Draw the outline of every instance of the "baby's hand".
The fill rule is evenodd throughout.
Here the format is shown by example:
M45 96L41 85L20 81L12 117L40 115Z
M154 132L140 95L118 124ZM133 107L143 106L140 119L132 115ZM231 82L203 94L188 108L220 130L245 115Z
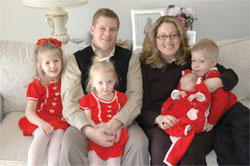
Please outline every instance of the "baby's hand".
M187 100L190 102L191 102L195 99L199 101L201 101L203 97L201 94L195 93L197 94L191 94L188 98Z
M214 126L214 125L207 123L205 129L206 132L208 132L212 130Z
M180 91L180 95L183 99L186 95L186 92L184 91Z
M191 95L187 98L188 101L191 102L197 97L193 94Z
M179 91L174 93L173 94L174 99L179 99L181 96L182 98L186 96L186 93L183 91Z

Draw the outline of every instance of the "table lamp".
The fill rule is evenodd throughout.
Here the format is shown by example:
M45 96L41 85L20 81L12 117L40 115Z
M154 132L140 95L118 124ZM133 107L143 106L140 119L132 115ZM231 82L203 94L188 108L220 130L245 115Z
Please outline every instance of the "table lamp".
M45 20L49 25L51 28L50 37L53 38L60 40L63 44L67 44L69 42L70 38L68 34L67 35L67 30L65 26L68 19L68 14L62 7L74 6L79 5L83 3L85 3L89 0L22 0L22 3L24 6L42 8L50 8L50 10L45 14L46 18Z

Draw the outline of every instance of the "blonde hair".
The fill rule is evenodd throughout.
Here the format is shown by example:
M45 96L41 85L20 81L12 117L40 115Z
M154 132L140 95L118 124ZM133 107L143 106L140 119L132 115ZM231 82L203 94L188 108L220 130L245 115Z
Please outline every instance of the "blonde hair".
M113 10L106 8L99 8L101 9L97 10L93 16L92 21L92 26L95 26L97 23L98 18L101 17L101 16L110 18L118 20L117 21L117 27L119 30L119 26L120 24L119 19L117 15Z
M114 64L108 59L110 58L104 58L100 56L95 56L93 59L93 63L90 68L89 71L89 77L86 89L87 92L90 92L95 91L95 88L91 86L90 82L94 77L95 72L99 72L101 71L107 73L111 72L111 74L112 72L114 77L116 81L115 87L116 86L118 86L118 78L115 68Z
M35 57L36 74L36 77L40 80L43 85L46 85L48 80L45 79L45 73L42 68L41 65L42 55L41 53L45 51L55 51L56 54L60 56L62 65L61 63L62 68L60 74L59 72L59 77L61 76L63 69L63 52L61 48L62 47L57 46L57 45L50 41L46 42L45 42L38 46L36 48L34 53Z
M191 53L196 52L200 52L206 56L207 58L212 59L218 59L219 51L219 49L216 43L213 41L209 39L203 39L201 40L192 47Z
M147 34L144 40L143 45L142 51L141 53L140 60L147 64L149 64L152 68L165 69L168 65L163 58L162 59L161 53L157 46L157 37L158 29L162 23L171 23L175 25L181 42L180 43L180 47L176 53L175 56L176 61L174 62L178 65L182 65L186 64L187 59L190 55L190 50L188 42L188 38L186 30L176 17L172 16L169 16L165 15L167 16L162 16L159 18L157 20L152 26L150 30Z

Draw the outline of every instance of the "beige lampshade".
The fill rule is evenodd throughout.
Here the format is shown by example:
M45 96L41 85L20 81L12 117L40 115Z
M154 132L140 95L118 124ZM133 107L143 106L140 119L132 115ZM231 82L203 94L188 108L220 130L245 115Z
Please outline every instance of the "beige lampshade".
M60 7L74 6L79 5L83 3L85 3L89 0L21 0L23 5L33 7L43 8Z

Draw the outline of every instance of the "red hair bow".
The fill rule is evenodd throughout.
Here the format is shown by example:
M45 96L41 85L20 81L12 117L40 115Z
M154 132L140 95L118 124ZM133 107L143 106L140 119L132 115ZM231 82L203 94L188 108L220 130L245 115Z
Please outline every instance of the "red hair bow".
M47 39L48 38L41 38L43 39L39 39L36 44L37 46L38 44L38 46L43 44L44 43L49 42L49 41L53 43L59 47L61 47L62 43L56 39L51 38Z

